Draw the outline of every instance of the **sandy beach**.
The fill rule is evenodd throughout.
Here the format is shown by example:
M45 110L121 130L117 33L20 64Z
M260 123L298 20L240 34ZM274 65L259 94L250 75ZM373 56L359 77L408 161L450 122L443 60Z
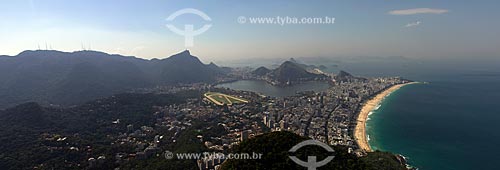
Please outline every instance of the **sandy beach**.
M416 83L414 82L410 82L412 83L401 84L395 85L381 92L371 99L365 102L363 106L362 107L357 119L357 122L354 133L354 137L360 148L365 151L370 152L372 151L370 145L369 145L366 133L366 121L370 112L372 112L383 100L386 96L402 87L406 85Z

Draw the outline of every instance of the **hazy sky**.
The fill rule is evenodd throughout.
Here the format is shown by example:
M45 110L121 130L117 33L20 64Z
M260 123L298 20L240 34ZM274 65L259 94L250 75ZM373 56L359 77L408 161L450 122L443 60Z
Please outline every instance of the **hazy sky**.
M181 29L187 24L193 24L195 30L206 24L212 24L211 28L202 34L194 37L194 46L188 49L205 61L215 61L254 58L277 57L281 58L319 56L327 57L346 56L404 56L418 58L449 57L500 57L500 51L500 3L496 1L480 0L476 1L464 0L401 0L325 1L247 1L237 2L233 0L213 1L209 0L175 1L80 0L3 0L0 6L0 54L15 55L24 50L45 49L46 43L49 48L64 51L75 51L83 48L144 58L164 58L184 49L184 38L167 29L166 24L171 24ZM248 24L250 17L273 17L302 17L335 17L335 24ZM205 21L199 17L191 14L182 15L171 22L165 19L174 12L186 8L195 8L207 14L212 21ZM247 17L247 24L237 23L240 16Z

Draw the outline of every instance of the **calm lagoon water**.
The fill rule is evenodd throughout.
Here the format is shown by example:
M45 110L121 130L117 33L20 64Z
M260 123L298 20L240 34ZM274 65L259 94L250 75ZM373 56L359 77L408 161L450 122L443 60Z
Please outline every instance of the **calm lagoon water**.
M498 75L454 75L440 76L439 78L422 76L417 79L423 81L429 80L430 84L416 84L403 87L386 98L378 109L374 111L367 123L367 133L370 139L370 145L375 149L401 154L408 158L410 164L422 170L458 170L481 169L498 169L497 163L500 158L500 105L500 74ZM321 91L328 89L329 85L325 83L313 82L295 85L290 87L278 87L272 86L263 81L242 80L230 83L222 84L217 86L241 90L253 91L266 95L280 97L293 95L297 92L310 90Z

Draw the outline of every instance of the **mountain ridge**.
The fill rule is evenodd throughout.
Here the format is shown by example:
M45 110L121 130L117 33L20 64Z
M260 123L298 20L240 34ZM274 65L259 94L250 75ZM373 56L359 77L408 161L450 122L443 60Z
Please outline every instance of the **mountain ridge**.
M283 63L277 68L268 73L267 74L268 79L272 80L272 84L279 85L287 85L291 83L292 82L309 81L316 80L322 80L327 78L327 76L322 74L317 74L309 72L305 68L298 64L292 61L286 61Z
M66 52L51 50L26 50L15 56L0 56L0 108L28 102L37 102L43 104L72 105L81 103L86 101L127 91L132 89L149 87L161 85L168 85L181 83L214 82L218 76L224 76L225 70L213 64L203 64L198 57L191 55L190 51L186 50L161 60L148 60L130 56L126 56L95 51L84 51Z

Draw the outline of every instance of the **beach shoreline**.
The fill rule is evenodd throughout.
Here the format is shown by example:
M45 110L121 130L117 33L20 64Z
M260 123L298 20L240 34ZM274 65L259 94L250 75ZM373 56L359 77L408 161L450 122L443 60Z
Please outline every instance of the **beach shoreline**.
M354 133L354 137L357 143L360 148L361 149L367 152L371 152L372 150L367 137L366 130L366 122L368 118L370 113L378 107L385 98L387 96L393 92L396 91L402 87L407 85L417 83L415 82L411 82L407 83L394 85L388 88L377 94L372 98L363 103L363 105L358 114L356 127L355 128Z

